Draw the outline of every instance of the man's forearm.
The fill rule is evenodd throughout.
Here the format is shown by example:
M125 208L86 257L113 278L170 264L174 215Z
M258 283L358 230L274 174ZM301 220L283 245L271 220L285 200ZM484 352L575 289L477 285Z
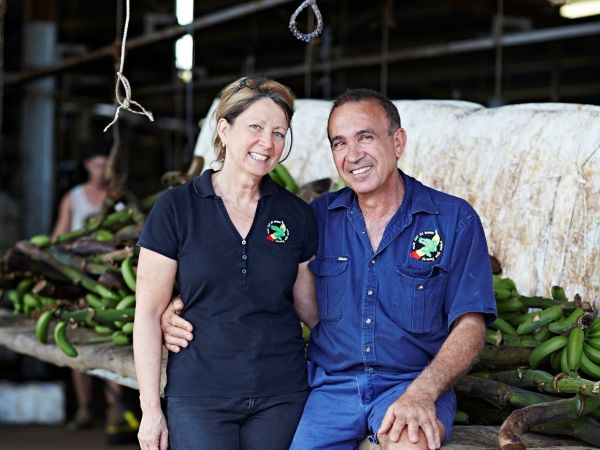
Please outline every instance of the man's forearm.
M481 351L484 343L485 325L483 315L476 313L468 313L460 318L436 356L430 364L412 384L407 391L424 394L435 400L452 386L463 375L469 370Z

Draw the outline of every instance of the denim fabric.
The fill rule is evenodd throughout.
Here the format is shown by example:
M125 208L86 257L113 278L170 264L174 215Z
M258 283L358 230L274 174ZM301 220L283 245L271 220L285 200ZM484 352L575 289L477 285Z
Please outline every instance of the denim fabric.
M167 397L167 421L169 433L169 450L288 450L307 397L307 390L294 393L254 398L198 397L187 397L173 396Z
M371 441L376 443L376 433L389 406L406 390L412 380L403 375L367 370L335 374L328 374L321 368L309 362L309 381L312 390L310 394L291 446L289 450L355 450L360 442L368 433ZM456 399L454 393L451 389L436 401L437 416L445 428L445 442L450 439L456 408Z

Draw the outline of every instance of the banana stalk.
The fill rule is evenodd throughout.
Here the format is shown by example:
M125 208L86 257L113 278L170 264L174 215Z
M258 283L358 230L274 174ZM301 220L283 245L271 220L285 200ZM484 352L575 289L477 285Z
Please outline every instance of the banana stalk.
M550 401L529 406L513 411L509 417L505 420L500 429L498 439L499 447L503 450L526 449L520 437L524 433L528 431L535 425L544 424L549 422L553 422L578 419L596 409L600 406L600 398L585 397L577 394L574 398Z
M517 369L497 372L493 372L486 374L488 379L514 386L528 389L535 389L542 392L561 394L573 394L580 393L585 396L600 397L600 381L595 382L587 379L564 376L554 376L544 371L525 368L525 366Z
M530 427L532 431L553 435L564 435L574 437L582 440L597 447L600 447L600 433L597 432L600 428L600 422L592 417L585 417L572 421L565 421L541 424Z
M479 357L479 365L491 370L504 370L513 369L522 366L527 365L532 349L524 347L518 347L498 346L492 347L486 346L481 353Z

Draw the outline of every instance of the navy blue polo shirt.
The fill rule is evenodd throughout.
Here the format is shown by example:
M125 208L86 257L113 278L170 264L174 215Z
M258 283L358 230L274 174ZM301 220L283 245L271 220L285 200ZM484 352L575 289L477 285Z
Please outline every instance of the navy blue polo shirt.
M364 220L355 194L348 188L315 199L312 205L317 217L319 242L316 258L308 265L316 277L320 322L312 331L307 358L330 372L361 370L392 372L413 380L424 369L437 353L449 333L452 323L460 316L469 312L484 313L488 322L494 320L496 312L491 270L484 231L478 215L466 201L427 187L411 177L401 173L404 181L405 193L401 206L388 223L378 249L374 252L371 247Z
M166 396L261 396L295 392L307 388L304 343L299 320L293 308L293 289L299 265L315 254L317 237L313 212L305 202L273 182L269 176L263 177L255 219L247 237L243 239L230 220L222 201L214 192L211 178L214 171L208 170L191 182L169 190L159 198L145 224L138 245L178 261L176 280L185 304L182 316L194 325L194 338L189 347L178 353L170 353L168 358Z

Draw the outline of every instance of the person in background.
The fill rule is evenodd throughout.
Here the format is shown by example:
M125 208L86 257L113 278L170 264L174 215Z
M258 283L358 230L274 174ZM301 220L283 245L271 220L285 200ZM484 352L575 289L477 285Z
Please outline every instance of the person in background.
M87 180L69 190L61 199L57 219L51 236L53 240L59 235L65 232L80 229L88 218L101 213L103 204L107 194L108 185L105 176L108 160L108 148L90 146L86 152L83 165L87 175ZM77 410L73 420L67 425L70 430L91 427L93 420L93 402L92 377L82 372L71 370L77 401ZM109 441L120 441L119 434L123 424L122 389L120 385L107 381L104 387L107 409L106 429Z
M167 191L158 199L146 222L138 243L140 250L137 272L136 309L134 333L134 357L143 415L138 436L141 448L145 450L195 450L202 449L235 450L288 450L307 397L305 349L300 320L311 326L316 322L316 303L308 263L316 251L316 225L312 211L306 203L271 180L269 174L281 159L292 119L294 96L287 87L270 79L245 77L223 88L215 115L217 127L214 143L222 168L217 171L209 169L191 182ZM168 354L166 393L167 420L161 408L160 393L162 343L160 317L172 296L175 281L187 304L182 314L200 331L187 352Z
M319 238L316 256L308 265L316 280L319 320L312 330L307 354L310 394L291 446L291 450L353 450L367 434L385 450L435 449L450 438L456 407L453 385L471 367L483 346L486 323L493 321L496 315L491 269L483 227L477 213L466 201L428 187L397 169L407 141L398 111L391 101L375 91L354 88L335 99L328 121L328 134L334 163L347 188L321 196L312 203L317 221ZM177 316L184 306L181 300L175 300L164 312L162 322L166 346L173 352L189 346L192 329L200 340L203 329Z

